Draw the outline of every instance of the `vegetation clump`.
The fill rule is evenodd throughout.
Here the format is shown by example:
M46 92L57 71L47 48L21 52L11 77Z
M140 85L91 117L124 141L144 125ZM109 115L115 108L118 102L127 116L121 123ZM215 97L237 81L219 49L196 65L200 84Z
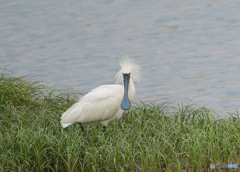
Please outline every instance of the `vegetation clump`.
M186 170L197 171L205 171L210 170L210 164L240 164L240 118L238 113L229 115L229 117L224 119L216 119L209 110L204 107L197 108L192 105L173 107L166 103L155 105L143 103L134 106L133 110L126 111L121 119L111 123L108 128L108 135L105 137L100 126L95 127L93 126L87 127L87 140L78 125L73 125L65 129L62 128L59 121L61 116L71 105L77 101L80 94L69 88L64 90L54 89L49 88L30 76L20 77L16 77L6 74L1 74L0 85L0 171L182 171Z

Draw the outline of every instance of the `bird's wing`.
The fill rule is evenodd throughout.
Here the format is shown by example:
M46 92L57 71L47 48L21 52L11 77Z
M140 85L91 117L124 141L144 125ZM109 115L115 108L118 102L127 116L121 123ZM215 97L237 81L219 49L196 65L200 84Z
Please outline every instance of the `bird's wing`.
M103 85L93 90L82 98L81 97L80 101L75 104L64 113L61 119L61 123L68 124L70 124L78 122L83 124L86 123L91 123L99 121L104 121L109 119L115 115L119 109L123 98L123 92L124 94L123 86L119 85Z

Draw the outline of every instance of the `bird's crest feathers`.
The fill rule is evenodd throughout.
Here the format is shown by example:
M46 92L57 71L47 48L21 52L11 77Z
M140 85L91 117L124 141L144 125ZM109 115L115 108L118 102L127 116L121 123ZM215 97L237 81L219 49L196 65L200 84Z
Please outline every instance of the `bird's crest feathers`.
M126 73L130 73L130 78L134 81L139 82L140 80L140 67L136 64L135 64L133 59L132 59L127 56L123 58L120 61L121 70L116 74L115 78L117 79L117 83L122 82L123 82L123 75L121 74Z

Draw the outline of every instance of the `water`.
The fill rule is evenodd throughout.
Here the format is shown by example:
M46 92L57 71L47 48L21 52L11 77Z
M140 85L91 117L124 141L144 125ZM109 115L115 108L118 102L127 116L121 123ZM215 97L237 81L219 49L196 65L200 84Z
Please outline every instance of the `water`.
M186 104L190 102L224 113L233 112L240 107L240 47L240 2L232 0L227 1L221 0L194 2L190 0L182 1L178 0L172 1L113 1L109 0L91 1L55 1L51 0L35 1L26 0L14 1L2 0L0 6L0 70L7 68L19 76L31 74L41 76L52 84L58 84L69 85L75 89L85 93L102 84L111 84L115 82L113 79L119 68L117 60L125 54L135 58L138 63L142 68L142 83L136 84L137 98L147 101L163 100L169 98L177 102Z

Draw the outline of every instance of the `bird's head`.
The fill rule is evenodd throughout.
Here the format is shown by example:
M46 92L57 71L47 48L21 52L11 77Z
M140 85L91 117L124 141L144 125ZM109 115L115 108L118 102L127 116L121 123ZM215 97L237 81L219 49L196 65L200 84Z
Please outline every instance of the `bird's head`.
M123 78L124 75L128 74L130 79L132 79L135 83L135 81L138 82L140 81L140 67L134 63L134 60L128 57L124 57L120 62L121 70L116 74L115 78L117 79L117 83L121 82L122 83L124 79Z
M116 78L118 83L119 82L123 82L124 86L124 95L123 100L121 106L121 107L123 110L127 110L130 109L131 105L128 96L128 90L129 82L130 80L139 82L140 78L140 67L134 63L133 59L126 57L120 61L121 70L117 73Z

